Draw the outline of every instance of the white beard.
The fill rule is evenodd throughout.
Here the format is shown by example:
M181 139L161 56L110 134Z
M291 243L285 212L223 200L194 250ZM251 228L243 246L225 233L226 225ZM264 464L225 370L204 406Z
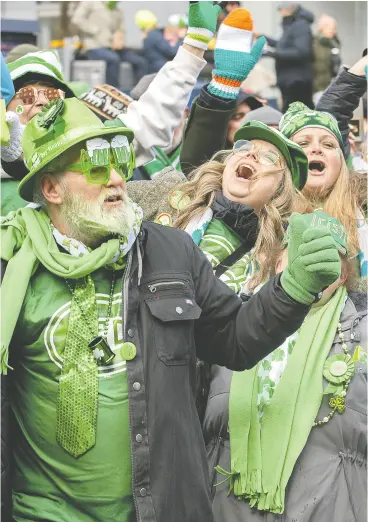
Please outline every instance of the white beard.
M67 189L64 194L64 201L60 208L61 217L67 227L69 236L81 241L88 246L94 246L110 236L121 235L126 237L134 223L135 217L135 213L130 201L127 196L126 192L119 189L107 189L105 193L96 201L91 202L82 197L80 194L71 192ZM107 197L112 195L119 195L122 199L121 205L109 209L104 206L104 202Z

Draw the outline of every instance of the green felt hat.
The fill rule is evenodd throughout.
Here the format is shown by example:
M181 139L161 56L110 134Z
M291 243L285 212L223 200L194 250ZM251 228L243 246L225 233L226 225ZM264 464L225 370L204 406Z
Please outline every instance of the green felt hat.
M315 228L319 228L324 227L328 229L331 233L331 235L339 251L343 256L347 256L348 252L347 233L345 228L340 222L340 221L324 212L321 210L316 210L315 212L308 214L303 214L302 217L305 221L308 227ZM283 239L283 243L286 247L289 241L289 237L288 233L289 229L288 228Z
M272 144L281 152L291 173L294 185L300 190L303 188L306 182L308 174L308 159L301 147L288 139L276 129L269 127L263 123L256 121L251 121L243 124L234 135L234 142L244 139L245 140L251 140L256 139L263 140Z
M280 131L287 137L290 138L298 131L307 127L323 128L335 136L339 143L341 149L344 150L344 147L342 138L336 118L332 115L326 112L318 111L310 109L301 102L293 102L290 106L280 121L279 126Z
M58 99L48 103L25 127L22 137L22 148L26 166L30 172L24 177L20 183L18 191L21 197L28 201L32 201L33 193L33 183L35 174L43 170L53 160L73 146L88 139L109 135L126 135L130 144L134 137L133 131L127 128L118 120L103 122L83 103L75 98L64 100Z

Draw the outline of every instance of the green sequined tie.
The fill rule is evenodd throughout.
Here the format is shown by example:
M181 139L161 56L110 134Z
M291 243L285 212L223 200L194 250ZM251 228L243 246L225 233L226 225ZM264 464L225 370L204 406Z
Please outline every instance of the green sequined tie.
M57 410L57 420L56 437L61 446L74 457L80 456L95 445L98 399L98 366L88 345L92 338L91 327L95 325L95 335L98 331L98 322L94 283L90 275L85 279L78 280L74 290L64 353L64 362L60 377ZM82 305L85 317L83 317L77 301Z

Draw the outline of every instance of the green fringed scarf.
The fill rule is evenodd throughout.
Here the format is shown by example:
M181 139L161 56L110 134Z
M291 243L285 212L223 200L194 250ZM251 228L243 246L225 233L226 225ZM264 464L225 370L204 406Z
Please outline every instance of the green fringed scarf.
M231 458L231 472L218 468L219 472L229 477L236 498L249 500L251 507L276 513L284 513L285 490L295 464L305 445L320 407L323 395L322 377L324 364L332 345L346 294L345 287L340 287L327 304L312 308L300 329L299 335L284 372L271 399L264 407L263 418L259 420L257 397L258 388L257 383L258 365L250 371L234 372L232 378L229 403L229 423Z
M83 257L74 257L59 250L54 238L50 225L50 219L44 211L27 207L11 213L1 221L1 258L8 262L1 289L1 373L7 374L8 362L8 350L31 277L35 272L39 264L43 265L48 271L60 277L68 279L78 279L86 276L103 266L110 265L115 269L114 260L119 249L125 254L139 231L142 213L135 203L131 203L135 214L135 222L129 235L122 241L118 238L109 240ZM118 269L124 268L120 261Z

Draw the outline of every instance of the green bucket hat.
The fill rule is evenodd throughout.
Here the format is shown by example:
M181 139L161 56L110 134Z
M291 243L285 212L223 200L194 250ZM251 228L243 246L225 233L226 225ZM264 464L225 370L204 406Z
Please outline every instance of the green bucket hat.
M320 210L316 210L315 212L308 214L303 214L302 217L308 226L312 228L319 228L324 227L328 229L331 233L331 235L339 251L343 256L347 256L348 252L347 233L345 227L335 218ZM288 235L289 228L288 228L283 239L283 245L287 247L289 240L289 233Z
M279 126L280 131L288 138L291 138L295 133L304 128L309 127L324 128L334 135L338 141L341 149L344 150L343 140L339 128L338 123L334 116L326 112L323 112L310 109L301 102L295 102L290 104L289 108L280 121Z
M123 126L121 122L115 120L103 123L84 103L74 98L64 100L59 99L49 103L26 125L22 137L22 148L26 166L30 172L23 178L19 185L18 191L21 197L28 201L32 201L33 193L33 183L35 174L43 170L54 159L75 145L91 138L109 135L125 135L130 143L133 141L134 135L133 131Z
M257 121L245 122L239 130L235 133L234 142L243 139L248 140L259 139L270 143L277 147L285 159L287 165L290 170L295 187L301 190L304 186L306 182L308 174L308 159L301 147L288 139L276 129L269 127L263 123Z
M75 95L65 82L62 73L62 66L58 56L54 51L47 51L31 52L7 64L16 92L27 82L40 82L38 81L52 82L56 87L64 91L66 98L74 97Z

